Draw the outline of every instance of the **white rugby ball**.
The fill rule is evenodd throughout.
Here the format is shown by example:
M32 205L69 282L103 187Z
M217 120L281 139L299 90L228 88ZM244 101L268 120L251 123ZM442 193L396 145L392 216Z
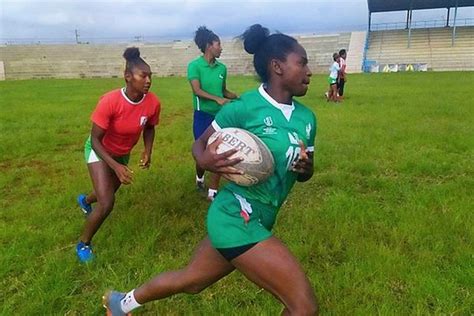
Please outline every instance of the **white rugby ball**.
M228 159L239 158L244 159L233 167L245 172L242 175L238 174L222 174L225 178L239 185L246 186L250 186L264 181L272 175L274 170L274 159L268 147L255 135L249 131L238 128L224 128L210 135L207 145L212 143L221 137L222 141L217 148L217 154L222 153L234 148L239 150Z

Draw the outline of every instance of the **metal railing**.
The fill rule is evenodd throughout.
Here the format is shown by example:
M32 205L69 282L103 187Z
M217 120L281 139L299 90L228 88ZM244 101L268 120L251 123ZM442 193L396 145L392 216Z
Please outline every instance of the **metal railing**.
M406 29L406 22L386 22L382 23L375 23L371 25L371 31L391 30L396 29ZM426 21L412 21L411 28L429 28L442 27L446 27L446 20L428 20ZM474 26L474 18L466 18L462 19L456 19L456 27L469 26ZM452 27L452 21L450 21L449 27Z

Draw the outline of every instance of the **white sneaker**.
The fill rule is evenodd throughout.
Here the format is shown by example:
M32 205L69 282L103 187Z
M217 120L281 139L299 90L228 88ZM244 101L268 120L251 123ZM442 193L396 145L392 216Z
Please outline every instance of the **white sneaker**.
M217 194L217 190L215 190L209 189L207 199L208 201L212 202L215 198Z

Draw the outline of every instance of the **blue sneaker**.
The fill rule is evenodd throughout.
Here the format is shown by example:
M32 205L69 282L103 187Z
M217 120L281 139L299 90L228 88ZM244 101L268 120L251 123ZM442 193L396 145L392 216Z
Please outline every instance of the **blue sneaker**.
M87 245L83 242L81 241L77 244L76 249L76 253L80 262L84 263L89 262L94 259L94 255L92 250L92 246L91 245Z
M77 198L77 202L81 209L87 217L92 211L92 206L86 202L86 195L84 194L80 194Z
M125 297L126 293L123 293L115 291L111 291L104 294L103 299L103 306L106 308L107 312L107 316L121 316L132 315L129 313L124 313L121 308L121 300Z

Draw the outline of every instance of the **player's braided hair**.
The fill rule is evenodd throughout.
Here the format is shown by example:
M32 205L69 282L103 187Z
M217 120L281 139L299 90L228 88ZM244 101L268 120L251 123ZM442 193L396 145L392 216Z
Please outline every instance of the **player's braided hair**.
M245 51L254 55L253 61L254 67L262 82L267 82L269 78L268 67L269 62L273 59L277 59L282 61L286 61L286 56L294 50L298 43L293 37L280 33L270 34L270 31L266 28L259 24L254 24L247 29L240 37L243 41Z
M194 41L199 49L200 49L203 54L208 44L212 44L215 41L220 41L218 36L212 31L206 28L208 27L205 26L201 26L196 30L195 34Z
M136 66L143 64L148 65L140 56L140 52L138 48L136 47L128 47L130 48L126 48L123 54L124 59L125 58L126 62L125 71L128 72L132 72L132 69Z

